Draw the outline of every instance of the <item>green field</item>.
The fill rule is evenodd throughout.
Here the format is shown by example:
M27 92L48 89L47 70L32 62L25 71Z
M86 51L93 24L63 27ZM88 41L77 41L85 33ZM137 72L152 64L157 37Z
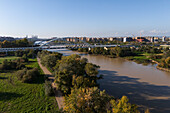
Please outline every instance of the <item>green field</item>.
M126 59L131 60L132 60L137 63L146 65L152 62L149 60L151 59L160 63L161 61L161 57L160 59L156 58L158 59L155 59L149 56L154 55L150 53L144 53L140 52L136 54L139 54L136 56L125 57ZM162 54L153 54L156 55L162 56L164 54L160 53Z
M2 61L6 59L9 60L13 60L18 58L19 57L15 57L11 56L12 57L0 57L0 63L2 63Z
M9 113L31 112L37 113L44 112L48 112L52 113L57 111L58 109L57 103L54 97L48 97L45 95L44 88L44 79L43 74L39 79L37 82L37 83L32 84L24 83L19 82L15 76L15 70L11 71L9 71L5 73L0 73L0 113L2 112ZM29 59L30 62L29 62L26 66L30 68L34 67L38 67L39 68L38 64L36 61L36 59ZM17 57L6 57L6 59L14 59ZM5 58L0 58L0 62L1 61Z
M134 59L150 59L145 56L134 56Z

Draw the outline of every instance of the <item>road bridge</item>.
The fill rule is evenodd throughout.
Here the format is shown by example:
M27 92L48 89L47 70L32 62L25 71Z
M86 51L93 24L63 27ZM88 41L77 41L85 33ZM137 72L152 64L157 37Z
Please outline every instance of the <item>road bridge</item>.
M102 47L112 47L121 46L119 45L92 45L84 41L81 41L81 43L69 43L61 44L54 46L48 46L49 43L57 40L60 41L65 41L64 38L57 38L53 39L44 43L38 47L25 47L11 48L0 48L0 52L4 52L15 51L21 50L32 49L37 50L52 49L57 49L72 48L87 48Z

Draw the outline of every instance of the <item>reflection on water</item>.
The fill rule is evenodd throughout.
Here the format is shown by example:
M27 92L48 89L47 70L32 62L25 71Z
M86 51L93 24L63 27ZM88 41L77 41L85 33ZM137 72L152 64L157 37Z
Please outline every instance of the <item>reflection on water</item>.
M85 54L82 54L78 52L74 52L69 50L64 49L59 51L55 49L50 51L54 51L62 53L67 56L67 55L74 54L78 54L85 58L87 58L89 62L91 62L100 66L99 74L103 74L105 79L99 80L100 85L100 89L103 90L105 89L107 93L114 96L119 98L124 95L128 96L131 102L137 104L142 108L148 107L155 113L170 113L170 73L166 72L156 69L156 66L151 64L146 66L144 66L141 64L137 64L137 63L120 58L110 58L102 56L97 56Z

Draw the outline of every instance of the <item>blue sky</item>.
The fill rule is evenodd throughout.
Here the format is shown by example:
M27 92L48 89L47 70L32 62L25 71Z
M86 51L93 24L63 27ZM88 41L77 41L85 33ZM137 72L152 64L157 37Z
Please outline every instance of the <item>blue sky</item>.
M92 37L123 36L141 35L170 35L170 0L0 0L0 36L10 36L21 37L26 36L37 35L40 37L47 38L55 36L61 37L68 36L88 36Z

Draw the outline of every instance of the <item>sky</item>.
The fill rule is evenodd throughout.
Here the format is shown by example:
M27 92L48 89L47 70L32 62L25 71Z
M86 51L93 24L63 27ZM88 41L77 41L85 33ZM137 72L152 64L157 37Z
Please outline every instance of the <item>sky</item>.
M170 0L0 0L0 36L7 36L22 37L26 36L37 35L42 38L59 37L76 36L99 37L122 36L133 36L131 35L140 36L146 36L150 35L157 36L170 36Z

